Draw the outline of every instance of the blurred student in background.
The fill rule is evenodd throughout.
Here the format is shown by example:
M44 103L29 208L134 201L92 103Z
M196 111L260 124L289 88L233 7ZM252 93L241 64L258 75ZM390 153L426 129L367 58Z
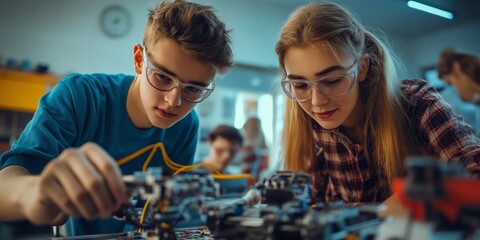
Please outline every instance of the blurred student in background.
M439 78L452 85L454 89L450 95L448 91L443 91L442 94L446 101L452 105L452 108L464 117L464 121L469 124L475 129L477 136L480 136L480 59L474 55L458 52L451 48L447 48L441 53L437 67ZM461 100L454 101L459 97Z
M237 154L243 143L243 138L241 134L237 128L231 126L225 125L219 125L208 135L209 155L204 159L204 163L210 164L212 166L221 173L226 173L225 171L228 165L230 164Z
M244 134L245 140L244 144L239 154L239 160L242 172L250 174L258 181L261 176L262 172L268 169L269 164L268 149L265 140L264 134L261 125L261 120L257 117L250 117L244 124L242 129Z
M449 48L444 50L441 54L437 68L438 69L439 77L448 83L453 85L458 92L463 101L472 102L477 105L480 105L480 58L470 54L457 52L453 49Z

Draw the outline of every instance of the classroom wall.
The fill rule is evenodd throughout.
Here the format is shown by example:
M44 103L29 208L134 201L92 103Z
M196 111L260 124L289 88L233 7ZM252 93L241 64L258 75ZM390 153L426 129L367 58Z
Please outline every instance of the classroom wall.
M426 67L435 66L438 60L440 52L445 48L452 47L461 51L465 51L480 56L480 19L462 25L458 27L435 32L413 39L410 43L412 50L412 66L418 74L422 74L421 70Z
M45 63L49 65L52 72L60 75L72 72L80 72L133 73L132 54L133 44L141 42L146 21L147 8L155 6L158 1L150 0L99 0L93 1L71 0L66 1L62 0L1 0L0 5L0 62L4 62L11 57L17 60L29 59L33 65L37 63ZM267 68L276 68L278 63L273 49L281 27L293 8L281 4L273 5L262 1L248 0L237 1L233 0L196 0L196 2L212 4L231 30L235 63L239 63ZM402 39L398 36L386 34L393 46L395 51L407 65L406 77L421 75L421 69L435 64L439 53L443 48L451 46L480 55L480 19L452 29L448 29L411 39ZM113 40L101 32L99 21L100 13L107 5L118 4L128 8L133 18L133 26L131 32L123 38Z
M40 63L47 63L53 73L61 75L71 72L91 73L96 72L116 73L120 72L133 74L132 48L135 43L141 43L143 38L143 32L147 16L147 8L155 6L158 1L146 0L99 0L93 1L71 0L24 0L20 1L12 0L1 0L0 5L0 60L4 62L11 58L21 61L28 58L33 64ZM233 0L205 0L197 1L214 5L216 10L228 27L232 29L232 38L234 57L235 62L262 67L273 68L277 65L274 46L281 25L291 10L282 6L274 6L252 0L237 1ZM105 7L113 4L118 4L128 8L133 18L133 26L131 32L123 38L113 39L102 33L99 22L100 14Z

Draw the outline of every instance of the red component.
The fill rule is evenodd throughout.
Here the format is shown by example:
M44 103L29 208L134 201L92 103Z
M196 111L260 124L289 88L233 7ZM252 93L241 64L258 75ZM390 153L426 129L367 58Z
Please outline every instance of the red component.
M443 184L445 192L445 197L438 199L434 199L428 200L434 210L443 214L448 222L455 223L458 218L459 210L463 207L480 207L480 184L480 179L466 178L445 178ZM395 179L392 184L392 189L398 198L405 206L409 208L414 219L424 221L425 217L424 200L412 200L407 198L406 193L405 179Z

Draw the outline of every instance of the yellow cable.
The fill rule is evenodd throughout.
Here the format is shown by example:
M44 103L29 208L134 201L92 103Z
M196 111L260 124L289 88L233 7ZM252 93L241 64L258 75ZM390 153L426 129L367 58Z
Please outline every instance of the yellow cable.
M143 167L142 168L142 172L145 172L146 171L149 164L154 155L157 150L157 147L154 147L151 151L149 155L144 163Z
M164 145L162 142L157 142L159 143L152 144L145 147L117 161L117 163L119 166L124 164L128 162L142 154L147 151L151 149L151 152L148 157L142 168L143 171L146 171L146 167L148 167L148 165L153 157L154 153L156 152L158 148L160 148L164 161L167 166L173 170L176 170L182 167L184 167L184 165L179 164L171 160L166 152Z
M222 175L215 174L211 174L209 175L216 179L240 179L245 178L249 179L253 179L255 178L251 175L249 174L231 174L227 175L221 174Z
M219 172L212 164L205 162L202 163L207 167L211 169L209 170L212 170L215 174L219 175L223 175L223 173Z
M157 144L160 149L162 153L162 158L163 156L164 161L168 167L169 167L173 170L178 170L178 169L183 167L186 165L179 164L171 160L168 155L166 151L163 143L161 142L160 142Z
M198 164L190 166L186 166L182 167L175 171L172 175L174 176L182 172L186 171L190 171L199 167L203 166L203 164L201 163Z
M122 165L130 161L136 157L151 149L151 151L149 155L145 161L141 171L145 172L147 168L158 148L160 148L165 164L171 169L175 171L172 176L174 176L182 172L191 171L204 165L215 173L209 175L217 179L238 179L245 178L254 179L252 175L248 174L225 175L221 173L212 165L208 163L203 162L198 164L192 165L185 165L179 164L171 160L167 153L164 144L160 142L153 144L149 145L117 161L117 165ZM146 205L149 201L148 199Z
M179 169L175 172L173 173L173 177L174 176L182 172L191 171L200 167L204 166L208 168L214 172L219 175L224 175L218 171L213 165L205 162L204 162L189 166L185 166Z
M158 144L153 144L148 146L147 146L119 160L117 162L118 165L122 165L130 161L136 157L137 157L145 152L149 149L154 147Z
M146 210L148 207L150 200L148 197L146 201L143 209L142 212L139 223L140 223L141 226L143 223L146 211Z

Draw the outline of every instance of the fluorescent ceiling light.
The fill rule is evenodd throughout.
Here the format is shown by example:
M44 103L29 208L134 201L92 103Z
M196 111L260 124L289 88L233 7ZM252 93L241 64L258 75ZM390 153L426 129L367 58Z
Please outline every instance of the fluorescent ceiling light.
M450 12L437 8L424 4L414 1L408 1L407 4L409 7L422 11L439 16L445 18L449 19L453 19L453 14Z

